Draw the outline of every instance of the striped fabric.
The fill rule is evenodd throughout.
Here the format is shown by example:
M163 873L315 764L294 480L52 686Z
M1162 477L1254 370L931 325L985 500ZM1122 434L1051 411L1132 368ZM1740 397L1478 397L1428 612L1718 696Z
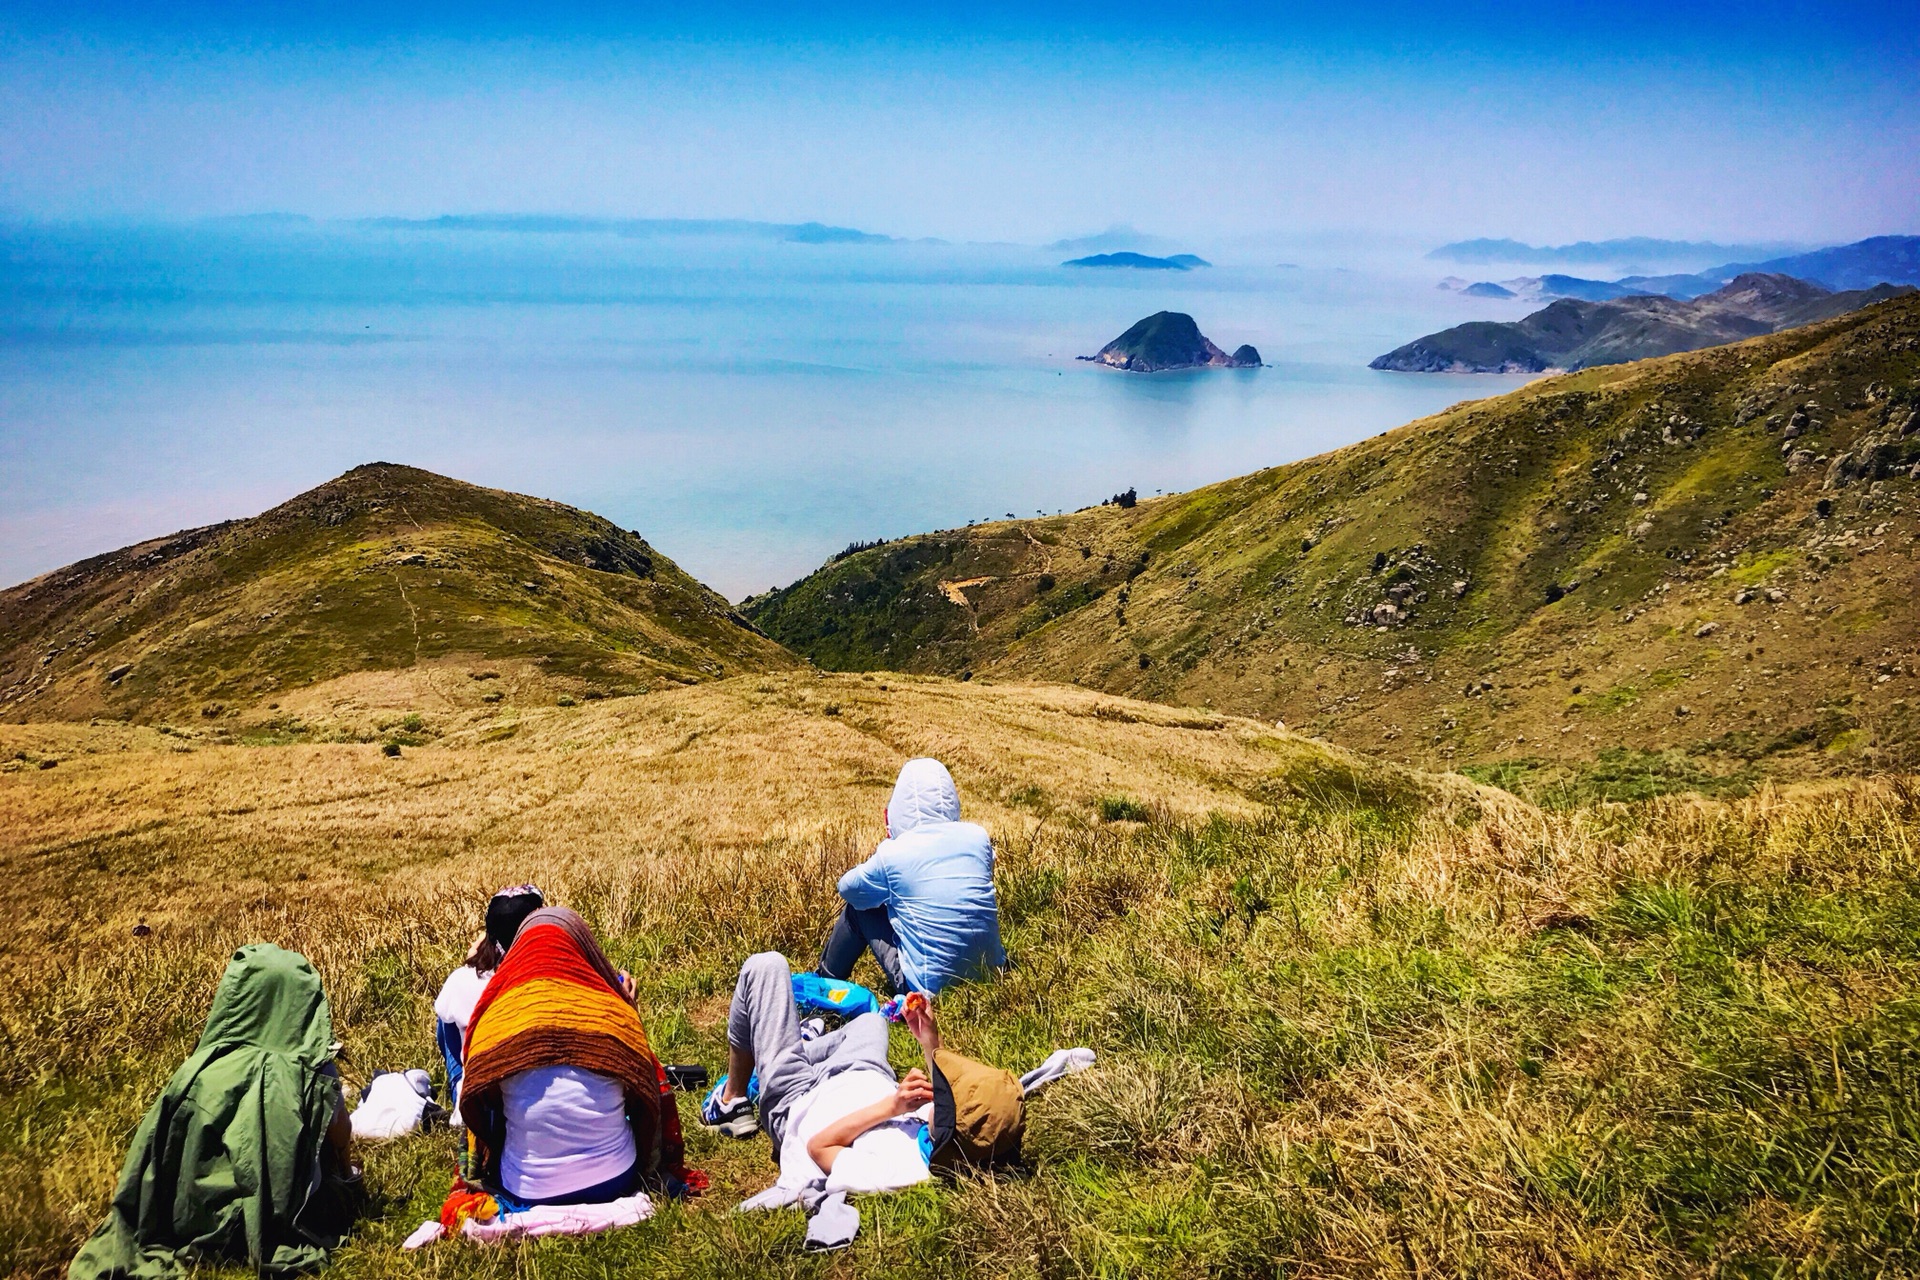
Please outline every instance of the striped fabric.
M567 1065L605 1075L622 1085L643 1174L672 1183L684 1177L684 1154L677 1112L663 1069L651 1048L639 1015L611 982L612 971L584 923L572 913L548 907L528 918L476 1005L468 1028L461 1106L481 1169L489 1181L496 1180L505 1131L500 1085L510 1076L532 1068Z

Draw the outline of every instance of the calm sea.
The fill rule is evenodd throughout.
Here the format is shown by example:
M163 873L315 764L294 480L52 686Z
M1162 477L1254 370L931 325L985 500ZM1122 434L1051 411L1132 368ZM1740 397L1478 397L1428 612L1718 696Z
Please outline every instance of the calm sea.
M1434 290L1431 263L1362 271L1254 260L1185 273L1066 270L1058 252L1015 246L788 243L766 234L533 233L246 221L178 226L0 227L0 582L8 583L148 536L261 510L364 461L389 460L587 507L643 534L692 573L734 598L795 579L850 541L1083 506L1126 488L1173 492L1347 444L1463 399L1501 392L1524 379L1375 374L1365 361L1417 335L1466 319L1519 315ZM1147 313L1186 310L1222 348L1254 343L1270 368L1139 377L1077 363Z

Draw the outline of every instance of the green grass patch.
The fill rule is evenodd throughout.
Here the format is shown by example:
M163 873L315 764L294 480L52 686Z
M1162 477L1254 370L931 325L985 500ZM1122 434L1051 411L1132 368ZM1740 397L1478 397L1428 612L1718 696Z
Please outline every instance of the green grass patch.
M1728 577L1737 584L1744 586L1759 586L1778 572L1799 562L1804 554L1796 548L1784 548L1762 553L1743 554L1729 570Z
M1637 684L1620 683L1591 696L1591 705L1603 712L1612 712L1620 710L1636 702L1641 694Z
M1680 752L1651 752L1615 747L1603 749L1592 763L1572 764L1529 757L1462 766L1461 772L1477 781L1497 786L1549 808L1568 809L1597 803L1642 801L1669 794L1692 792L1712 796L1741 796L1751 791L1757 777L1745 769L1724 773L1710 771Z
M1100 798L1096 803L1095 808L1101 820L1107 822L1145 822L1150 820L1152 815L1149 807L1140 801L1126 795L1108 795Z

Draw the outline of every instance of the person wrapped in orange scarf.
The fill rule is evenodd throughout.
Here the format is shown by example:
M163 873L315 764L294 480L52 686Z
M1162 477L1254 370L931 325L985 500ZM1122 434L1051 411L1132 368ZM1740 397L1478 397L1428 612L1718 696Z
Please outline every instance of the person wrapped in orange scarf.
M545 907L526 917L476 1005L467 1030L460 1110L469 1131L469 1179L531 1204L605 1203L646 1187L682 1195L690 1188L679 1118L667 1079L635 1007L632 979L614 970L581 916L565 908Z

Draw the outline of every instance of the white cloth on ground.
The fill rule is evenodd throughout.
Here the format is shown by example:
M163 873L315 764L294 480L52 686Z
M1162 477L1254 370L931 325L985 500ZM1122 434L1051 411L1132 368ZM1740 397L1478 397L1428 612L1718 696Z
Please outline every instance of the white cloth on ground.
M836 1074L794 1101L788 1114L787 1131L782 1142L779 1177L774 1186L739 1205L740 1210L775 1208L796 1203L809 1183L824 1181L826 1194L894 1191L929 1180L929 1168L920 1150L919 1131L924 1122L917 1114L887 1121L862 1133L835 1161L831 1173L820 1170L807 1150L808 1142L824 1128L854 1112L895 1094L897 1082L878 1071L856 1068Z
M438 1020L456 1025L464 1039L473 1012L491 976L491 971L480 972L467 965L461 965L448 976L434 1001L434 1011Z
M467 1218L461 1231L467 1238L484 1242L514 1237L565 1234L590 1234L637 1223L652 1217L653 1207L650 1197L642 1192L605 1203L556 1206L535 1206L523 1211L502 1214L491 1223L480 1223ZM414 1250L441 1238L446 1234L440 1221L430 1220L421 1224L401 1245L404 1250Z
M1089 1069L1095 1063L1095 1053L1089 1048L1077 1047L1053 1051L1042 1064L1026 1073L1020 1078L1023 1094L1028 1094L1058 1078Z
M632 1130L626 1118L624 1088L611 1078L576 1067L563 1065L530 1069L508 1076L501 1085L506 1132L501 1154L501 1181L510 1196L532 1200L565 1195L612 1179L630 1170L637 1158Z
M425 1071L416 1068L405 1072L386 1072L376 1076L369 1083L358 1106L349 1116L352 1132L356 1138L375 1140L391 1139L416 1131L430 1102L431 1082Z
M841 1249L850 1245L857 1236L860 1224L860 1212L847 1202L847 1193L843 1191L821 1195L807 1204L810 1217L803 1247L809 1252L823 1252Z

